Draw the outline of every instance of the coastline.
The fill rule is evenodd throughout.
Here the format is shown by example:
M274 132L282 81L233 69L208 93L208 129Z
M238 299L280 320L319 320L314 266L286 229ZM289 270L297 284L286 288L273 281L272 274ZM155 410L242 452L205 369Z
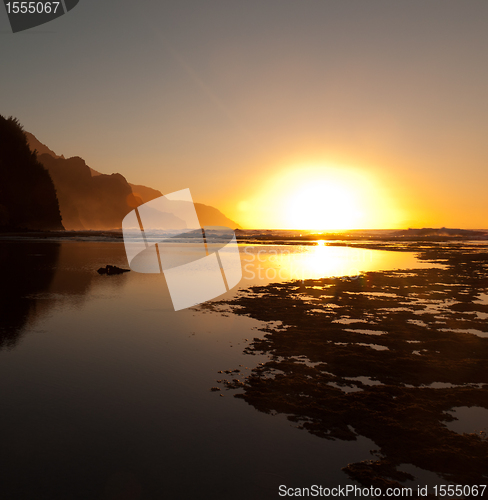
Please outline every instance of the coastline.
M123 240L122 230L95 230L73 231L36 231L16 231L0 232L0 240L53 240L66 239L107 240L112 239Z
M317 232L310 230L274 230L234 229L238 243L242 244L246 243L256 245L274 242L284 245L313 245L320 241L328 245L346 244L365 245L369 246L374 243L388 250L399 248L402 244L408 246L408 252L419 243L437 243L473 241L488 242L488 230L450 230L446 232L439 230L433 230L429 233L422 230L407 230L403 231L387 230L361 230L334 232ZM39 230L13 229L6 231L0 231L0 239L48 239L71 238L104 238L123 239L123 233L121 228L101 230Z

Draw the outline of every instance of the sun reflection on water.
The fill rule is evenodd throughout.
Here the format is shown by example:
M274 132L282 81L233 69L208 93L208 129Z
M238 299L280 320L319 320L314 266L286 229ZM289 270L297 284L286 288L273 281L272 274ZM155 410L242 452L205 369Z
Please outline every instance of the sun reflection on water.
M324 277L357 277L363 272L394 269L414 269L429 267L433 267L432 263L426 263L418 260L415 254L410 252L397 252L367 249L344 246L329 246L325 240L319 240L316 245L261 245L241 247L243 272L243 280L240 285L247 286L249 281L258 283L287 281L292 280L316 279Z

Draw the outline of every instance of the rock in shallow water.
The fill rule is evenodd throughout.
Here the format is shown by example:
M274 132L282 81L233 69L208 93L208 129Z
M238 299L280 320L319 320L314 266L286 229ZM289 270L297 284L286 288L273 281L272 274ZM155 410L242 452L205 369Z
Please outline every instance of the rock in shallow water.
M100 268L96 271L101 275L105 274L110 275L116 275L131 271L128 269L123 269L116 266L107 265L108 266Z

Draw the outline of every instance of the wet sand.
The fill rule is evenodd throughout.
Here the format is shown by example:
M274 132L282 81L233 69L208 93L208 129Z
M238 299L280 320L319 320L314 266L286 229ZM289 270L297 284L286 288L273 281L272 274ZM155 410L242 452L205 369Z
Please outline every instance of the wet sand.
M435 477L458 484L486 484L488 476L488 441L484 430L462 435L449 429L448 424L455 419L452 408L465 407L488 408L488 254L486 246L477 242L441 244L431 242L399 244L360 242L361 247L402 251L417 251L421 260L443 267L363 273L359 278L326 278L270 284L240 291L234 299L201 306L216 311L223 309L266 322L262 337L256 337L244 351L249 355L269 355L270 359L254 368L249 376L241 377L235 373L223 373L218 380L219 386L230 391L260 411L270 414L283 414L299 428L323 439L351 441L361 436L371 439L377 446L370 460L341 465L349 477L363 485L383 488L405 485L414 478L406 465L435 473Z
M257 257L273 247L262 245L243 254L243 265L261 265L267 269L284 269L290 262L302 267L309 280L271 284L244 279L239 292L233 291L207 305L174 313L164 277L130 272L113 276L101 275L96 271L107 264L128 267L122 241L72 239L2 241L0 252L5 265L0 335L0 391L2 395L0 492L6 498L68 499L110 498L113 483L138 486L141 493L134 498L189 498L205 495L218 499L278 498L278 486L341 485L388 481L402 482L410 473L422 484L429 469L438 485L443 477L472 481L486 472L486 446L479 436L464 437L451 426L471 403L484 408L485 379L486 257L483 245L465 242L460 245L368 243L372 251L346 249L341 266L321 266L331 255L325 247L287 245L283 259L264 263ZM329 277L360 264L364 277L356 280ZM415 259L414 251L422 253L423 262ZM329 278L315 278L326 269ZM378 249L387 244L391 252Z

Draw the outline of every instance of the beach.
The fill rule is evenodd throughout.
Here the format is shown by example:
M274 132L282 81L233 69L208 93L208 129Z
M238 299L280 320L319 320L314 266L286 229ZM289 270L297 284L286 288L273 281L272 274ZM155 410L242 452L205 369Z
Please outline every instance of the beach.
M488 350L487 256L485 242L389 244L374 242L337 246L298 243L240 244L244 278L236 291L194 308L174 312L163 276L132 273L113 276L99 276L97 269L108 264L128 268L123 243L115 238L73 238L5 239L0 242L3 261L11 264L4 271L0 366L2 449L0 492L4 498L118 498L124 491L128 498L194 497L231 498L279 498L279 485L294 487L353 485L384 488L391 485L479 484L486 480L487 442L465 408L488 409L486 362ZM451 430L455 415L466 428ZM291 267L304 279L289 280ZM264 269L261 280L256 267Z

